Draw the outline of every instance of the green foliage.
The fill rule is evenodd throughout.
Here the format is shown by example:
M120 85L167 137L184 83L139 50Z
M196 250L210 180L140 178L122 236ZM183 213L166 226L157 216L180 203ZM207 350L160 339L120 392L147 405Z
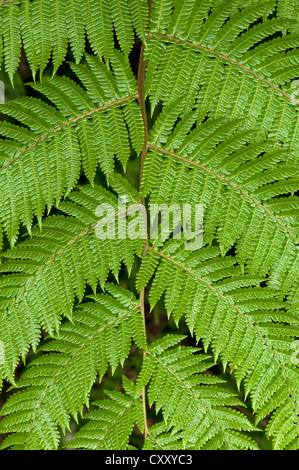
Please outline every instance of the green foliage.
M5 391L11 385L1 411L0 431L5 435L0 448L23 449L260 449L264 440L274 449L299 449L299 371L293 357L292 342L299 337L299 137L298 90L293 86L299 76L299 8L289 0L218 0L108 0L9 0L0 2L0 55L4 71L13 84L23 46L32 76L28 96L14 97L2 105L0 156L0 334L1 348L0 379ZM158 238L123 237L122 213L133 226L136 220L128 208L120 210L120 199L125 197L127 205L141 207L203 204L203 246L194 250L186 249L186 240L164 231L160 222ZM97 237L99 204L109 204L115 224L115 236L104 240ZM136 165L141 168L139 186L134 177ZM152 328L153 314L157 312L160 326ZM161 324L164 311L168 320L165 329Z

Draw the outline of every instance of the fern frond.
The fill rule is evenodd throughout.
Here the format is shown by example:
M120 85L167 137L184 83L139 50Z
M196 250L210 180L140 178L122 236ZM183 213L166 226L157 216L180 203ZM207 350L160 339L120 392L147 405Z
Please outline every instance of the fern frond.
M156 412L162 411L163 421L149 428L144 449L174 449L181 445L186 449L211 447L242 448L256 448L255 442L247 436L231 432L231 428L251 432L255 427L239 413L231 408L240 402L236 396L222 386L223 382L221 379L201 373L213 365L207 356L199 353L198 348L177 346L182 336L168 336L151 344L147 351L141 372L134 386L126 378L124 385L126 391L130 393L130 398L119 392L106 392L111 399L93 403L101 408L86 415L91 421L76 434L70 444L70 448L97 449L111 449L112 442L117 442L117 449L126 448L134 420L140 429L143 423L141 403L139 401L141 387L147 384L148 392L149 406L155 405ZM115 431L119 433L120 442L114 438ZM224 422L224 417L230 416L231 421L227 420L227 428ZM139 410L134 410L139 402ZM226 406L222 406L224 400Z
M171 436L178 435L184 448L208 448L217 442L218 448L224 447L231 448L237 447L238 438L236 433L235 440L228 430L235 429L246 431L254 430L252 426L248 420L231 408L239 403L237 397L222 386L222 380L211 375L204 375L203 372L213 365L204 354L198 354L198 348L183 347L179 346L169 349L169 346L174 346L173 341L169 343L173 338L167 336L157 341L150 346L139 378L136 384L137 388L147 380L148 386L148 392L149 406L155 403L156 412L162 411L165 428L164 432L171 432ZM244 438L243 448L255 448L255 444L249 438ZM162 443L162 447L167 449L168 445L164 446ZM151 427L148 433L151 437ZM143 381L144 370L146 377ZM150 376L147 370L150 369Z
M75 448L91 450L128 450L129 438L132 432L134 423L137 422L141 430L143 426L142 402L140 396L136 397L132 391L131 382L125 377L123 377L123 385L126 390L129 386L128 395L117 391L104 390L109 398L92 403L97 406L98 410L90 412L83 417L90 420L89 424L84 425L68 445L69 448Z
M298 375L296 367L291 365L289 345L298 333L296 315L292 314L292 306L287 304L279 292L271 289L256 289L259 285L258 278L244 276L235 264L235 259L229 257L217 258L217 250L210 247L191 254L184 250L181 242L177 240L167 242L162 251L149 247L147 256L144 261L147 269L141 269L137 282L138 290L144 287L155 272L149 296L152 309L165 290L165 304L169 315L173 314L177 324L184 312L186 321L191 332L198 340L202 340L206 349L211 345L216 358L220 356L224 366L228 365L234 372L238 386L243 380L246 393L251 395L254 410L258 412L264 405L269 413L273 412L273 423L274 433L269 427L269 434L274 435L275 447L280 448L281 441L285 435L279 424L282 408L286 426L292 430L288 444L298 447L297 407L298 403ZM179 302L172 298L172 290L168 280L177 278L178 271L182 274L176 287L179 291ZM150 266L146 258L155 256L155 263ZM280 396L284 389L283 399ZM246 355L250 349L250 356Z
M285 0L278 0L277 3L277 12L279 17L291 19L292 21L288 28L291 32L298 32L299 24L299 5L296 3L291 3Z
M2 28L1 35L3 39L4 49L3 47L4 63L5 70L9 76L11 81L13 80L13 75L17 68L19 62L19 58L21 53L21 46L20 23L19 19L20 15L19 1L14 1L1 4L2 18Z
M31 363L26 372L18 382L18 388L22 389L15 393L2 409L2 415L6 415L1 423L0 428L3 433L10 432L15 433L2 443L2 448L9 446L20 449L56 449L59 441L58 426L64 430L69 428L69 415L73 416L77 421L78 413L82 415L83 405L89 406L88 399L90 390L98 375L100 381L110 364L113 372L119 363L123 364L127 356L132 338L137 338L137 345L145 347L145 339L140 337L140 328L142 324L142 319L139 308L139 304L132 294L114 285L107 284L105 288L112 293L94 296L94 302L88 302L77 308L74 313L73 322L64 324L61 328L57 338L46 343L40 350L46 352ZM116 394L116 406L119 402L127 408L128 403L124 400L117 400ZM124 423L118 422L121 427Z
M75 420L76 431L68 447L79 449L224 450L257 449L266 443L274 449L299 449L298 303L299 287L299 129L298 74L299 58L298 7L288 0L150 0L6 0L0 3L0 59L5 87L8 76L13 85L22 50L32 73L31 97L18 97L20 92L9 87L0 109L7 117L0 121L0 238L1 257L0 275L0 381L19 389L4 402L0 431L7 435L1 448L24 449L59 449L61 437ZM106 397L89 410L91 397L102 398L104 381ZM134 363L134 375L127 379L128 360ZM101 390L92 389L98 377ZM261 427L263 439L254 439ZM170 328L184 334L167 334ZM150 410L156 424L148 420ZM82 426L83 416L90 421Z
M237 7L224 1L214 6L210 15L199 5L199 17L189 22L191 28L197 20L200 25L193 35L183 22L192 15L187 7L185 16L179 13L181 3L175 4L172 14L166 9L171 7L171 3L165 2L165 10L157 5L161 18L152 24L149 44L146 54L148 65L146 89L153 109L161 99L166 106L178 98L185 99L184 114L199 105L204 116L208 112L210 117L218 118L225 115L229 118L243 118L245 127L253 127L258 130L261 138L269 136L280 142L291 143L298 150L298 113L297 106L293 106L292 94L282 88L297 77L295 71L298 64L298 34L290 34L272 39L271 35L279 30L284 31L292 24L285 19L267 19L275 7L275 2L262 2L237 11L231 16L230 11ZM263 17L263 22L248 29L248 24L254 22L259 16Z
M107 176L113 171L115 155L125 168L130 155L130 142L138 154L142 145L143 128L140 110L134 101L137 96L137 84L121 53L116 52L112 61L114 74L104 64L94 58L87 59L91 65L91 69L81 65L75 68L87 89L82 88L73 81L64 77L47 80L32 87L50 99L55 106L46 105L41 99L31 98L18 99L2 106L2 111L21 122L22 127L3 124L2 134L8 137L2 143L2 165L0 172L1 197L3 202L0 216L12 245L15 243L20 223L24 224L30 233L33 217L37 217L40 224L46 206L49 211L53 205L58 205L61 198L69 193L76 184L80 174L81 163L88 179L93 184L95 173L99 164ZM116 141L108 136L111 132L120 137ZM94 88L99 92L95 97Z
M96 209L99 204L109 204L116 209L114 214L118 214L118 198L100 187L85 186L82 190L71 193L67 202L61 203L61 209L70 217L54 216L44 219L43 230L34 229L32 238L21 243L2 255L8 260L1 264L1 272L7 273L0 279L1 291L1 339L6 346L7 352L5 365L1 365L4 375L11 378L19 356L25 357L31 344L35 350L40 340L40 325L50 334L58 331L62 316L72 319L75 298L82 302L87 282L95 293L98 283L104 288L110 270L117 279L122 261L126 265L129 273L132 267L137 246L133 240L118 237L118 225L116 216L116 239L99 239L96 232L97 226L100 223L96 214Z
M38 70L42 73L48 62L52 52L53 58L54 74L65 58L68 41L76 62L79 63L85 52L85 33L90 42L93 52L108 62L113 54L115 43L113 35L115 31L118 42L122 51L128 56L133 46L135 32L141 41L145 41L145 30L147 22L147 4L145 0L129 2L116 0L108 3L104 0L69 0L65 3L55 0L44 1L40 0L15 0L11 2L2 2L1 11L3 20L1 34L5 46L0 58L4 55L5 68L11 81L19 63L21 52L21 37L34 78Z
M243 130L236 132L236 128L241 123L224 119L211 120L201 123L193 112L180 119L181 103L176 106L165 107L158 119L149 137L149 151L145 162L144 177L144 194L150 193L150 204L201 204L205 205L204 244L211 243L216 237L223 255L236 243L236 255L241 265L247 264L244 269L249 273L276 278L275 267L285 265L284 276L288 269L285 263L286 252L296 271L298 251L298 233L291 217L296 215L298 203L297 198L288 196L298 190L297 167L292 158L293 153L276 145L271 141L259 141L255 132Z

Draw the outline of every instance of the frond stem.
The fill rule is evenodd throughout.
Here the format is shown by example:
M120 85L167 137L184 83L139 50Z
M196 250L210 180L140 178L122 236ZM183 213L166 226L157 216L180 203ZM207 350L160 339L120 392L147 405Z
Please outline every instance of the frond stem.
M141 155L140 172L139 183L139 191L142 192L143 178L144 164L148 148L147 144L148 138L148 124L146 108L145 97L145 82L146 64L144 58L144 44L141 45L140 55L138 69L138 76L137 80L138 88L138 100L143 122L144 130L144 138L142 150ZM148 430L147 420L146 401L146 390L144 385L141 392L144 422L144 441L147 437L149 435ZM145 289L140 290L140 309L143 321L144 334L146 339L145 303ZM147 242L144 243L142 256L145 257L147 250ZM140 204L145 205L145 198L140 196ZM143 361L147 352L143 351Z
M145 86L146 66L146 62L144 58L144 52L145 46L143 42L140 51L137 79L138 99L139 105L141 112L144 129L144 136L143 145L141 153L139 184L139 192L142 193L143 185L144 164L148 149L148 138L149 134L147 114L145 98ZM146 391L145 386L142 389L142 401L144 421L144 441L150 435L148 430L146 404ZM144 334L146 339L145 303L145 288L140 291L139 303L143 321ZM147 0L148 8L148 19L146 28L147 30L147 42L149 38L149 21L151 10L151 0ZM148 242L146 238L143 248L142 256L145 257L147 252ZM140 202L145 208L145 198L140 195ZM148 350L148 347L143 353L143 360L144 360Z

